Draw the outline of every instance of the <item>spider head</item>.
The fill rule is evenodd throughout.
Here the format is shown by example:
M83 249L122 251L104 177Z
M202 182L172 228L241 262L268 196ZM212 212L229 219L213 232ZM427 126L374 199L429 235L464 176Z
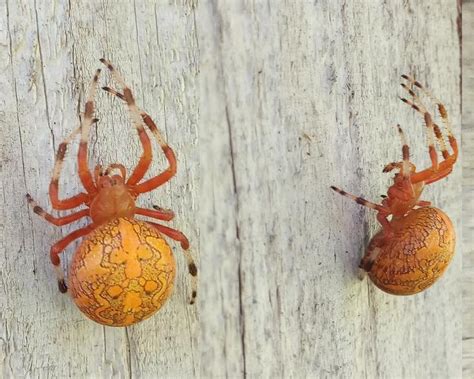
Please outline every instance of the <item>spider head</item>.
M125 183L126 171L123 165L119 164L110 164L104 172L101 166L96 167L96 180L98 188L108 188L116 186L123 186ZM111 172L115 170L119 170L120 174L111 175Z
M116 186L120 186L124 185L124 178L120 175L114 174L116 175L103 175L99 177L98 187L101 188L107 188Z

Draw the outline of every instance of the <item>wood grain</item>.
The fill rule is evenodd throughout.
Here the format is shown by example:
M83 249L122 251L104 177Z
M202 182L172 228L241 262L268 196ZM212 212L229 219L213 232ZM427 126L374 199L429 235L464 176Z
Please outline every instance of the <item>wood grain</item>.
M48 225L28 209L24 196L28 191L46 208L50 207L47 193L56 147L78 125L86 91L96 68L101 66L98 59L105 56L115 63L135 92L138 103L150 113L178 155L178 174L168 185L142 198L140 204L149 207L154 204L173 209L178 215L171 225L185 232L198 252L197 205L199 160L197 145L198 106L197 99L198 47L195 30L193 1L57 1L51 2L7 0L0 2L0 56L1 60L0 121L1 180L0 311L0 364L2 377L188 377L197 375L199 365L196 308L187 304L190 290L185 261L178 245L171 242L177 258L179 272L174 296L156 316L134 327L111 329L93 323L82 316L70 299L58 293L53 270L49 262L49 246L82 223L60 229ZM93 133L91 162L110 163L118 160L130 169L136 164L141 153L136 134L121 103L100 91L98 98L98 126ZM70 195L80 190L75 159L77 148L75 143L70 150L61 183L61 195ZM160 152L151 172L156 172L166 164ZM101 83L111 83L107 70L103 70ZM66 255L70 256L74 248L70 248ZM161 151L154 143L155 152Z
M201 377L297 378L310 377L401 377L440 378L461 376L461 242L447 274L429 291L410 297L394 297L381 292L365 279L359 281L357 267L368 239L378 228L374 213L328 190L331 184L375 200L386 191L391 178L381 173L384 164L401 158L401 146L394 125L400 123L409 137L413 161L421 168L429 163L422 119L398 100L400 74L412 73L447 104L458 138L460 134L460 52L456 3L438 0L413 2L383 1L235 1L215 0L201 2L197 14L200 48L201 138L201 261L203 269L201 312ZM449 213L460 236L461 226L461 163L450 177L427 189L424 198Z

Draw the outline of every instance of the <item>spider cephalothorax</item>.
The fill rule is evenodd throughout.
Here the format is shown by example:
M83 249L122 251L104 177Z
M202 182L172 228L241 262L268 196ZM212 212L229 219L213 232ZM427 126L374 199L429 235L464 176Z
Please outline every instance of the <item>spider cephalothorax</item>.
M403 144L402 150L403 158L402 162L393 162L386 165L383 172L398 170L394 177L394 182L389 188L380 205L376 204L332 186L333 190L356 201L357 203L377 211L377 218L383 229L373 237L361 262L360 267L369 273L369 276L378 287L387 292L399 295L407 295L419 292L434 283L446 269L454 253L455 241L455 234L453 226L448 216L440 210L430 206L430 202L420 199L424 186L439 180L450 174L458 157L458 147L444 105L430 94L419 82L407 76L402 76L410 85L402 83L402 87L412 96L412 101L402 97L401 100L423 115L428 135L428 143L431 167L417 172L415 165L409 161L409 148L404 133L398 124L397 128ZM446 142L438 125L434 123L433 118L413 89L416 87L435 104L447 132L447 138L453 153L448 152ZM435 137L440 147L443 159L440 163L434 144Z
M176 174L176 159L173 151L167 144L149 115L137 107L132 93L120 75L108 61L100 59L106 65L116 83L123 88L123 94L106 86L102 89L124 101L143 147L143 153L137 166L128 177L124 165L116 163L109 165L105 170L99 165L95 166L94 175L90 172L87 161L89 131L98 120L94 118L94 101L100 70L96 72L90 87L81 126L59 145L53 175L48 192L54 209L66 210L85 205L86 209L61 217L55 217L44 211L27 193L27 199L35 213L57 226L65 225L88 216L92 223L69 234L51 247L50 256L57 273L59 290L64 293L69 290L77 306L90 318L105 325L118 326L130 325L149 317L160 308L171 294L175 275L175 262L170 249L163 237L165 235L180 242L187 259L193 285L191 303L195 301L197 268L189 251L189 242L181 232L154 222L136 220L138 215L165 221L173 220L174 212L155 206L153 210L137 207L135 201L140 194L148 192L169 181ZM85 191L67 199L58 199L59 178L68 145L78 133L80 137L78 156L79 177ZM143 179L152 161L152 151L151 142L145 127L153 134L170 164L166 170L147 180ZM73 257L67 285L61 268L59 255L71 242L80 237L86 237Z

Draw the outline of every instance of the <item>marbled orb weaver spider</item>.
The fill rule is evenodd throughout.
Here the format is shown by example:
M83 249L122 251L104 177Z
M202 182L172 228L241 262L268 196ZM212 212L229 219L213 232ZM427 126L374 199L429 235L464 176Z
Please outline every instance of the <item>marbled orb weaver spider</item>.
M167 144L149 115L137 107L132 92L116 69L105 58L100 60L110 71L112 79L123 89L123 94L107 86L102 89L122 100L127 106L131 120L137 131L143 150L138 164L127 179L125 166L118 163L111 164L104 170L101 165L96 165L93 176L88 167L88 140L90 129L98 120L94 118L94 100L97 89L100 68L96 73L90 86L80 127L75 130L59 146L49 190L52 207L58 210L67 210L83 205L88 207L75 213L60 217L55 217L45 211L27 194L27 199L34 212L49 222L57 226L69 224L84 217L92 218L92 223L69 234L51 247L50 258L56 270L60 292L65 293L69 291L74 301L81 311L98 323L111 326L127 326L148 318L160 308L170 296L173 288L176 268L171 249L163 238L163 234L180 242L187 260L189 273L192 279L192 294L190 304L194 303L197 293L197 269L190 252L188 239L180 232L160 224L136 219L138 215L170 222L174 217L174 212L154 206L154 210L137 207L135 201L139 195L151 191L169 181L176 174L177 162L173 151ZM68 144L79 134L80 138L78 154L78 165L79 177L86 192L66 199L59 199L59 179ZM152 145L145 127L153 134L168 161L169 167L161 173L147 180L142 181L152 161ZM69 270L67 287L59 256L72 241L81 237L86 237L75 253Z
M428 135L428 145L431 167L421 171L416 171L416 167L409 159L409 148L404 133L398 124L397 128L403 144L402 151L403 161L386 164L383 172L398 170L394 177L394 182L389 188L381 204L376 204L332 186L333 190L344 196L351 198L359 204L377 211L377 219L383 227L371 240L359 267L368 272L369 277L377 287L388 293L398 295L410 295L422 291L433 284L443 273L452 259L455 246L455 232L451 221L447 215L439 209L431 207L431 203L420 199L424 186L440 180L450 174L458 156L458 148L445 106L417 81L407 75L401 75L409 85L402 83L401 85L413 99L399 98L423 116ZM431 114L424 105L419 96L413 91L415 87L435 104L445 128L452 153L448 152L446 142L438 125L434 122ZM433 145L436 136L443 160L438 163L438 154Z

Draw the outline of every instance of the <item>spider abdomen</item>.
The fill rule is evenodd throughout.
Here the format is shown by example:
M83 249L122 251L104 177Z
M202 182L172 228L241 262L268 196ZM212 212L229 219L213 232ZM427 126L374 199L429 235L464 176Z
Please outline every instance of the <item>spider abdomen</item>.
M449 264L454 254L455 242L455 232L451 221L447 215L439 209L432 207L423 207L410 211L404 218L394 219L390 223L394 235L390 238L384 238L382 231L375 235L368 246L366 254L361 263L361 267L367 271L370 278L376 286L388 293L398 295L410 295L422 291L433 284L443 273Z
M74 255L69 274L69 287L72 298L81 311L94 321L109 326L125 326L134 324L149 317L161 308L172 292L176 270L175 261L170 248L158 231L147 223L129 218L118 218L96 228L82 243Z

